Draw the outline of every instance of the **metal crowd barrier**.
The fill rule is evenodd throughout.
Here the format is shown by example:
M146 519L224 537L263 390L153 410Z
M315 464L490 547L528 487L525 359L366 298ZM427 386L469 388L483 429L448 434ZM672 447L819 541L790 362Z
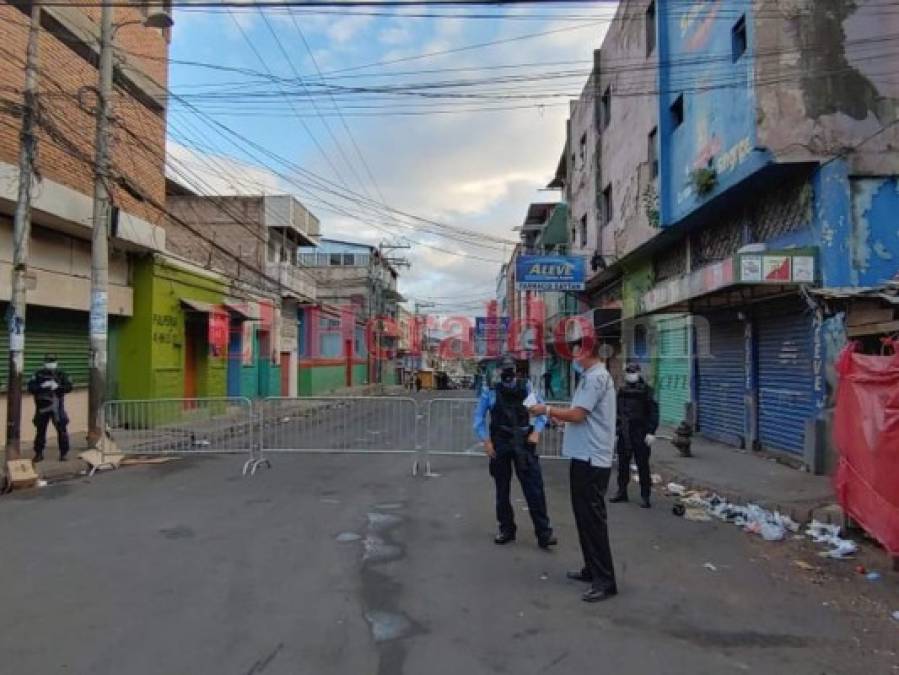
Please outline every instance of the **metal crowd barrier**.
M253 475L260 466L271 467L269 453L393 453L414 454L412 474L432 475L430 455L456 455L483 456L484 450L473 429L473 418L479 400L472 398L437 398L419 402L414 398L374 396L312 396L289 398L270 398L254 403L243 397L225 398L133 400L108 401L103 407L104 423L108 435L121 453L155 455L165 454L182 455L225 453L247 455L242 472ZM562 425L550 425L541 433L537 451L542 458L561 457ZM549 405L568 405L563 402Z
M473 423L478 400L474 398L437 398L427 401L426 428L423 459L426 472L430 473L430 455L484 455L483 445L474 432ZM553 423L546 427L539 437L537 448L538 455L547 458L561 458L563 425ZM568 406L567 402L550 402L549 405Z
M116 445L121 454L151 455L248 454L244 467L244 474L251 469L255 456L255 422L252 402L248 398L236 397L195 398L107 401L103 408L103 423L107 435Z
M413 398L364 396L359 397L313 396L292 398L269 398L260 402L260 450L249 472L254 473L259 466L272 466L264 454L297 452L316 453L350 452L367 453L417 453L420 449L418 404ZM417 472L417 460L413 466L413 472Z

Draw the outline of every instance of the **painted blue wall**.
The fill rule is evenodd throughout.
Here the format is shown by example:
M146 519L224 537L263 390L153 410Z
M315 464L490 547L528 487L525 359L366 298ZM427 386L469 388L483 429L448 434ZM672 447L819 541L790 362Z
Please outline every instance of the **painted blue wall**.
M853 226L849 242L849 249L851 257L850 277L855 285L867 286L880 284L895 277L899 268L899 178L894 177L851 178Z
M894 277L899 269L899 227L896 215L899 211L899 180L895 177L851 177L845 160L836 160L825 164L817 171L813 181L815 196L815 220L807 241L797 243L819 245L822 285L830 287L853 286L876 286Z
M757 134L755 92L750 84L753 55L753 24L749 5L743 0L712 0L705 2L684 4L669 2L657 2L659 14L660 166L661 172L660 199L662 226L673 225L711 198L746 178L770 161L767 152L755 150ZM696 194L690 179L692 170L709 166L709 161L719 174L714 192L701 197ZM732 59L732 28L745 13L748 35L747 50L735 63ZM674 129L670 107L681 93L684 97L684 122Z

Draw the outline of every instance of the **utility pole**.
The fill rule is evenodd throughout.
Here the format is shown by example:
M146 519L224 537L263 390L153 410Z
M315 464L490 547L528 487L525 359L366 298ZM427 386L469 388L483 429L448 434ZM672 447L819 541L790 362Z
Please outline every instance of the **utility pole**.
M89 339L90 344L88 420L88 445L94 447L102 437L102 410L106 395L108 332L108 234L110 208L109 181L109 116L113 87L112 18L113 8L110 0L101 0L100 32L99 83L96 116L93 211L92 224L92 256Z
M24 360L28 257L31 223L31 194L37 145L35 131L38 103L37 99L38 77L38 42L41 11L39 1L32 0L27 46L24 94L19 162L19 180L16 207L14 217L14 246L11 285L12 292L8 315L9 348L7 394L7 424L5 450L7 461L19 459L21 455L21 427L24 372Z

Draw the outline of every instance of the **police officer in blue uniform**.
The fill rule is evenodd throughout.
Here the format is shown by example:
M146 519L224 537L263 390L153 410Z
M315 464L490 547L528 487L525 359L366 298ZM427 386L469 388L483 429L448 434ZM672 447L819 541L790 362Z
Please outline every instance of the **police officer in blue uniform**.
M529 380L517 377L515 360L510 356L504 356L500 365L500 379L494 388L484 387L481 392L474 420L474 431L484 444L490 460L489 471L495 482L496 494L496 514L499 530L494 540L496 544L506 544L516 539L516 528L510 496L513 467L521 485L535 530L538 545L544 549L557 544L548 516L541 469L536 451L537 440L546 423L546 417L537 417L532 425L524 402L532 391ZM488 412L490 419L488 428L487 419Z

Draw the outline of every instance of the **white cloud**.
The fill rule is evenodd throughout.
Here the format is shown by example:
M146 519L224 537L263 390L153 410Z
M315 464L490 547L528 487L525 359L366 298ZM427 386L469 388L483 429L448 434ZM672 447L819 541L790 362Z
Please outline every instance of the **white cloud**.
M389 46L393 46L407 44L412 40L412 35L407 28L400 26L394 26L381 31L378 37L380 43Z
M552 177L564 142L567 105L490 113L475 112L440 115L360 118L346 118L387 203L405 211L445 223L510 240L518 236L511 228L521 224L529 202L551 200L557 194L536 192ZM432 22L430 31L419 30L420 20L399 18L380 24L380 33L366 35L370 17L331 17L303 30L326 35L334 41L322 55L323 70L394 58L401 58L482 41L465 36L465 30L477 22L448 19ZM459 77L484 78L494 65L529 62L584 60L584 82L594 48L599 46L606 23L538 38L396 64L400 69L473 67ZM413 268L401 271L400 291L410 297L457 297L459 302L485 301L494 294L499 264L461 257L419 245L396 254L410 259ZM476 247L400 228L388 228L391 232L319 209L309 195L297 194L321 219L323 235L373 243L402 236L449 250L498 261L509 256L486 240ZM565 22L505 21L493 39L503 39L529 32L547 31L579 25ZM388 53L349 63L346 55L356 41L377 38ZM254 183L285 192L284 182L251 166L245 174ZM319 155L293 158L320 176L334 175ZM567 81L573 98L583 86L583 80ZM355 151L340 133L345 153L356 163ZM409 97L396 106L421 106L422 100ZM328 152L335 160L339 156L327 138ZM467 108L485 107L486 103L474 100ZM562 84L552 83L548 87L559 91ZM455 107L459 103L447 103L443 108ZM608 9L596 12L610 17Z
M203 195L233 195L284 194L290 192L288 183L272 172L260 167L223 155L201 152L170 139L167 144L168 164L166 171L167 177Z

